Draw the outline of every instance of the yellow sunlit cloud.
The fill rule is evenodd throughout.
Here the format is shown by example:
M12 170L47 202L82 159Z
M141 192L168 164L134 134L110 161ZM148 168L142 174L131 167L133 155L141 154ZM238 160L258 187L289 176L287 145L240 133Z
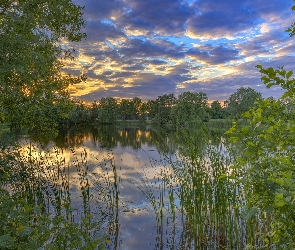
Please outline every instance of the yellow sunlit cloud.
M92 93L94 91L102 90L105 89L105 84L101 81L94 79L87 79L87 83L81 83L73 85L70 86L69 89L71 96L76 97Z
M263 35L263 33L267 33L271 31L272 28L271 25L270 25L266 23L262 23L264 24L260 25L260 31Z
M238 71L236 68L232 67L228 67L221 65L223 66L211 66L204 68L203 68L199 71L197 75L200 80L210 79L214 78L221 77L232 74L238 73Z
M217 29L211 30L211 31L207 33L203 32L193 31L189 26L185 35L193 39L200 39L201 41L216 40L221 38L225 38L229 40L233 40L237 38L236 36L233 35L236 35L229 32L227 32Z

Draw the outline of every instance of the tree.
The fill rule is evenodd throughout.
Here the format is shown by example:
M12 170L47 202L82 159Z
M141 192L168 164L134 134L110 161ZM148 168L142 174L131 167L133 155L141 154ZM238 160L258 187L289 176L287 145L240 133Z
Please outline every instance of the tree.
M262 75L261 79L268 89L275 85L280 86L285 90L284 94L277 100L271 99L266 99L259 102L247 112L243 115L249 120L249 125L243 127L239 129L234 125L228 133L232 135L231 140L234 144L243 144L243 152L238 158L236 167L240 168L244 188L247 194L247 200L248 206L252 209L260 210L262 214L269 214L272 219L268 231L267 235L263 235L266 244L265 248L294 249L295 244L295 180L295 80L292 70L287 71L282 67L277 69L269 68L265 69L260 65L256 65ZM293 29L288 29L290 36L294 36L294 24L292 24Z
M208 107L208 98L206 94L202 92L197 93L191 92L188 91L183 93L179 96L175 106L173 108L173 116L177 124L183 124L189 122L189 121L200 120L202 121L206 119L207 115Z
M122 99L119 104L119 113L121 114L122 120L126 120L130 115L130 105L129 100L125 99Z
M67 89L70 84L80 82L84 77L74 77L62 73L62 68L64 65L64 60L72 57L71 51L61 46L61 40L66 40L70 42L76 42L86 37L85 33L79 31L84 24L82 16L83 8L74 4L69 0L50 1L38 0L19 0L17 1L5 0L0 1L0 88L1 94L0 98L1 116L3 122L8 122L13 125L46 131L49 127L53 127L57 124L54 120L65 117L71 107Z
M99 105L97 101L95 100L94 100L91 105L90 114L90 121L93 122L97 121L99 116Z
M217 99L217 101L213 101L211 104L209 112L210 113L210 117L213 119L223 119L225 114L223 108L222 108L220 103Z
M150 102L142 102L140 106L139 111L140 114L139 119L141 122L145 122L148 118L149 120L150 110Z
M293 37L295 34L295 22L291 24L291 27L290 27L285 31L289 33L290 37ZM294 12L295 8L295 4L293 7L292 5L292 9Z
M148 114L151 119L154 119L152 118L156 117L157 113L157 104L156 100L148 100L146 104L146 109Z
M228 100L225 101L226 108L226 112L228 113L230 117L235 118L241 118L243 113L249 110L249 108L254 106L255 101L262 98L261 93L257 92L253 89L248 87L249 88L240 87L235 93L230 96Z
M68 121L71 123L77 124L86 123L92 122L92 114L93 109L88 108L83 101L79 100L76 100L74 104L75 105L68 118Z
M264 75L262 78L265 84L269 84L269 80L276 85L281 85L286 91L283 96L276 101L267 99L259 102L256 107L252 108L243 115L249 120L249 125L243 126L240 130L234 125L230 131L231 134L236 134L230 140L237 144L242 143L243 153L238 159L238 165L243 172L243 183L248 195L248 206L261 209L261 211L270 213L273 219L270 235L273 235L270 243L274 243L283 244L287 242L290 249L294 249L295 243L294 237L295 231L295 208L294 204L295 196L295 187L294 183L295 177L295 104L295 79L290 80L293 71L286 72L283 76L279 76L284 71L278 70L274 72L272 68L264 69L259 65L260 72ZM272 79L275 74L277 79ZM288 88L284 85L288 82Z
M119 104L119 111L121 115L123 120L130 119L135 120L139 120L140 110L142 103L141 99L137 97L134 97L134 98L130 100L124 99L121 100Z
M152 106L153 122L161 126L163 126L167 124L171 119L171 110L174 105L175 105L176 99L174 95L175 94L165 94L163 95L158 97L152 104Z
M104 98L103 96L99 102L98 106L99 108L99 113L98 122L103 123L115 123L119 114L119 107L117 104L117 100L111 97Z
M140 108L142 104L142 100L140 98L136 97L134 97L130 102L131 108L130 106L131 110L131 117L136 120L138 120L140 112Z

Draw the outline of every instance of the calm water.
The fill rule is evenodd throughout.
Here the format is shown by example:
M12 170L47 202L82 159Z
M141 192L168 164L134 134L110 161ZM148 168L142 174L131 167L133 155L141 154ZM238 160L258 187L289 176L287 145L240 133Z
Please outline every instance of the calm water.
M238 187L231 179L230 183L227 177L231 175L229 168L226 164L227 153L222 143L222 132L213 129L200 132L197 127L194 132L170 132L159 129L155 130L148 128L119 128L107 126L94 128L74 128L62 131L56 140L45 139L40 136L21 136L17 138L27 156L36 159L40 162L38 176L51 186L59 187L62 197L67 200L66 191L70 190L70 198L72 206L75 210L75 219L79 220L86 210L95 216L91 220L101 222L100 233L107 236L106 243L109 249L135 250L142 249L218 249L227 248L242 249L246 241L245 231L246 227L234 208L242 199ZM206 156L199 158L203 151L208 149L208 142L211 147ZM82 190L88 190L87 195L83 194ZM232 236L233 230L240 231ZM234 202L230 197L238 197ZM53 204L49 209L54 210Z

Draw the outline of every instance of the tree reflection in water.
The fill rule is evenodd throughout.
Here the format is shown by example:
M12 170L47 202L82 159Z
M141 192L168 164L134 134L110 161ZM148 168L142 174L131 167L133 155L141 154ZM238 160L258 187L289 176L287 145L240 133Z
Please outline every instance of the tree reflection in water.
M249 227L250 220L246 220L241 217L241 205L244 201L243 190L236 178L240 174L231 168L232 160L221 140L224 131L199 127L189 131L182 129L171 131L159 129L120 128L112 126L102 126L100 127L88 127L62 130L56 140L40 139L40 135L31 137L30 141L36 139L40 140L38 146L34 147L36 161L38 168L34 170L43 191L43 196L47 201L47 208L55 208L57 213L61 213L58 209L66 201L78 213L72 218L88 220L88 232L106 235L107 249L243 249L248 244L253 244L253 235L263 228L258 220L252 219ZM256 247L262 245L258 237L254 239ZM21 144L25 144L24 140L18 138ZM33 147L30 142L30 153Z

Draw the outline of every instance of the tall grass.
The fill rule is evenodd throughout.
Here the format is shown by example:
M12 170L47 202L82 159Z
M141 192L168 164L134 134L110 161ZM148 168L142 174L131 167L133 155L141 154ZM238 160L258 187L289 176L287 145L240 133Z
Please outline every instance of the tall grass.
M1 155L7 159L1 162L1 170L6 165L6 179L2 178L1 197L1 207L0 218L6 218L1 221L0 238L0 249L18 249L18 245L28 246L28 249L36 249L41 246L45 249L105 249L108 242L107 230L102 231L104 224L111 228L111 221L104 221L109 218L103 215L112 214L104 209L118 210L118 184L107 178L100 186L99 194L96 187L91 187L87 152L85 148L78 153L72 148L72 162L66 162L62 149L55 148L50 152L41 151L37 146L30 143L26 148L19 147L3 151ZM77 185L80 191L80 196L82 200L82 210L77 207L77 197L73 197L74 193L71 189L71 182L70 175L73 170L79 175ZM96 188L96 194L104 204L98 203L94 205L89 188ZM105 160L105 167L111 168L115 180L117 179L115 167L111 158ZM22 230L30 229L25 238L22 235ZM100 207L95 214L92 209ZM23 220L17 220L18 216L23 216ZM103 178L97 175L92 178ZM15 211L13 215L8 210ZM112 199L106 196L109 193ZM117 203L112 202L117 200Z
M113 152L105 149L95 155L89 150L82 147L71 148L71 155L56 147L49 151L43 150L30 142L27 147L3 150L0 159L0 176L2 181L0 191L0 249L18 249L19 244L25 249L37 249L41 246L46 249L120 249L120 210L124 205L120 195L121 173L117 168ZM272 243L265 238L273 221L269 214L262 213L256 208L247 208L247 199L242 182L243 174L235 165L234 150L229 151L228 146L223 143L223 138L213 139L212 133L199 124L195 130L180 130L178 144L172 154L161 156L158 160L150 158L150 162L142 166L143 173L138 173L139 179L135 184L149 200L155 215L156 234L150 249L173 249L177 250L200 249L271 249ZM136 238L136 234L131 236Z
M247 200L240 180L241 174L234 166L235 160L227 150L226 146L221 141L217 144L212 144L206 129L199 128L192 133L184 130L181 134L182 146L179 147L175 157L165 156L162 161L162 166L159 179L151 185L147 178L142 180L141 189L149 199L155 211L158 233L157 237L159 244L155 244L155 249L262 249L265 243L263 239L258 236L266 232L269 224L265 222L266 216L258 211L247 210Z

